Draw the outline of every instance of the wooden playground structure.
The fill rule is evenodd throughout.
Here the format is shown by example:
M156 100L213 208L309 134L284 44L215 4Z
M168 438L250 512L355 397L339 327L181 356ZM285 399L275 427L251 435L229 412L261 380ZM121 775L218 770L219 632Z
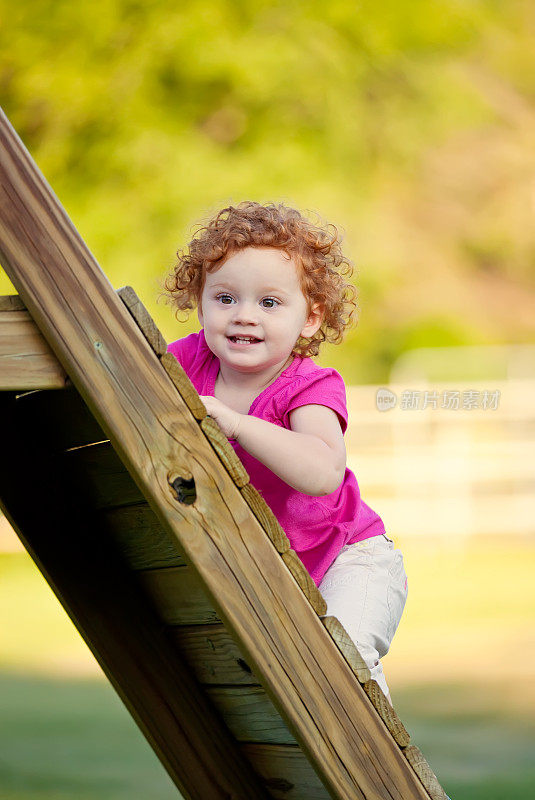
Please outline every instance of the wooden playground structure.
M325 616L326 604L222 432L210 416L132 288L114 291L4 115L0 119L0 261L19 295L0 298L0 399L3 446L0 492L2 509L183 796L195 800L417 800L447 798L424 758L371 676L352 641L335 618Z

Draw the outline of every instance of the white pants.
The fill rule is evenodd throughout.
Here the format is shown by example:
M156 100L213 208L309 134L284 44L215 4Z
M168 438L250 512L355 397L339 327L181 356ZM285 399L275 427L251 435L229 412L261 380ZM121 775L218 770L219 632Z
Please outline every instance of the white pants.
M407 597L407 579L404 568L402 553L386 535L380 535L344 547L327 572L320 584L319 589L327 604L327 614L337 617L355 644L370 670L372 679L376 680L389 700L390 695L380 660L388 651L395 632L399 624Z

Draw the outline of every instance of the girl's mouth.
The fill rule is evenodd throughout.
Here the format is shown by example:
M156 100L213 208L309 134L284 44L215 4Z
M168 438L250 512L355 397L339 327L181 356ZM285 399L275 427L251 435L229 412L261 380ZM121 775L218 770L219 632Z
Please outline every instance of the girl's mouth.
M236 345L241 346L249 346L261 342L262 340L252 337L231 336L227 337L230 342Z

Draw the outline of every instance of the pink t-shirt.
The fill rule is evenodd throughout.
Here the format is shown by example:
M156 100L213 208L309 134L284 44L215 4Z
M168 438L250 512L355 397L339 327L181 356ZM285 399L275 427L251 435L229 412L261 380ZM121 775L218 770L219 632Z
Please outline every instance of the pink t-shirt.
M344 545L386 533L382 520L361 498L357 481L352 471L346 468L343 480L339 487L331 494L315 497L297 491L283 481L263 464L243 449L237 441L228 439L245 467L252 483L272 510L306 568L317 585ZM337 413L344 434L348 420L345 387L342 377L335 369L318 367L311 358L296 356L288 367L265 389L254 400L247 413L290 430L289 412L302 405L313 404L325 405ZM219 360L207 346L203 329L170 344L167 350L174 354L200 395L214 396L214 388L219 369Z

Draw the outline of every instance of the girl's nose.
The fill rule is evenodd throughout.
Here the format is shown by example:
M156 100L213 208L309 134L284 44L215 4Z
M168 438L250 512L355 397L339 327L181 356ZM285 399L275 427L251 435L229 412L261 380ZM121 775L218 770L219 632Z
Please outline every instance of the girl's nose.
M246 324L256 324L258 320L258 310L255 304L249 303L237 303L234 308L233 321L236 322L240 322Z

